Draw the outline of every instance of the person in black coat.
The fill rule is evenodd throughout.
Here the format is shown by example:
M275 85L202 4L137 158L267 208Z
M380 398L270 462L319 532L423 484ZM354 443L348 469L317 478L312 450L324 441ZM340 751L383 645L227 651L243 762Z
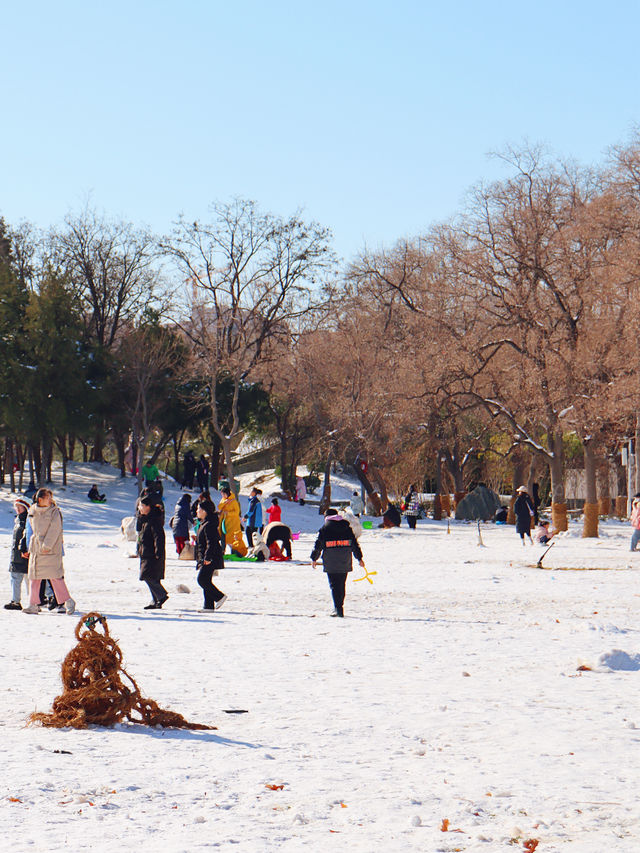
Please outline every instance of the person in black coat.
M212 582L213 572L224 567L223 553L218 526L219 522L218 514L212 500L201 500L198 504L196 514L200 522L196 539L196 566L198 570L197 582L202 587L204 594L204 601L203 610L207 611L221 608L227 597Z
M30 504L26 499L20 497L15 499L14 506L16 514L13 531L12 542L12 549L9 569L11 576L12 599L8 604L4 605L4 609L11 610L21 610L21 588L23 582L27 583L28 557L24 556L27 552L25 529L27 514Z
M335 509L331 508L325 512L325 521L323 526L320 530L311 555L312 565L315 569L318 558L322 555L324 571L327 575L335 608L331 616L344 617L344 609L345 587L347 574L352 571L352 554L356 557L360 566L364 567L363 555L357 540L349 522L339 515Z
M209 465L205 456L201 455L196 465L196 477L199 488L201 492L208 490L209 486Z
M193 490L193 485L196 463L192 450L188 450L184 455L183 464L183 478L181 488L185 487L189 490Z
M140 499L138 508L140 529L138 544L138 551L140 559L140 580L146 582L150 590L153 601L143 609L161 609L169 596L161 582L165 574L165 534L163 524L163 516L160 509L154 502L155 498L149 495Z
M531 521L534 516L535 510L533 502L528 494L525 486L521 486L517 488L518 497L514 504L514 511L516 518L516 531L520 536L524 547L525 543L525 533L533 546L533 542L530 531L531 527Z
M185 545L189 539L189 534L190 526L193 522L191 503L191 497L188 493L184 493L180 498L176 504L173 515L170 521L178 555L180 555Z

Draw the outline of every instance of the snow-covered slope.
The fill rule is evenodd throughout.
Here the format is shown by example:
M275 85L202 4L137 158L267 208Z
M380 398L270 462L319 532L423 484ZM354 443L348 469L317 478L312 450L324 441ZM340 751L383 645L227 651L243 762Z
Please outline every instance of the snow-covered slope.
M221 611L203 614L193 564L177 561L168 532L167 586L171 597L162 611L143 611L149 596L118 530L121 517L132 513L136 486L106 466L75 464L68 489L53 488L65 518L66 580L80 610L104 612L124 654L124 664L145 695L193 720L219 726L216 731L150 730L137 725L79 731L24 727L31 710L48 710L60 689L60 662L75 643L76 617L44 612L35 617L1 609L0 693L2 834L10 851L94 850L190 851L210 848L246 851L489 851L524 849L524 841L539 841L538 851L622 852L640 850L638 813L640 701L639 554L629 554L629 526L618 522L605 523L600 540L583 540L579 523L558 539L541 570L534 568L541 549L521 546L512 528L483 525L481 548L475 524L419 521L417 530L365 530L361 542L373 585L357 566L347 586L346 619L332 619L327 579L307 561L320 520L316 508L283 504L283 519L302 535L294 545L294 563L230 564L215 582L229 597ZM8 546L12 522L11 495L0 491L0 541L5 558L5 601L9 601ZM85 494L93 481L109 496L105 506L88 504ZM180 492L167 480L167 519Z

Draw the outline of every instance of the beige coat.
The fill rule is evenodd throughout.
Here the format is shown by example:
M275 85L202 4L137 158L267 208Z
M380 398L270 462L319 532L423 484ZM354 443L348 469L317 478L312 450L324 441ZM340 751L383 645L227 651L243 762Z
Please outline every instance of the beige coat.
M29 545L29 551L28 578L33 579L43 579L60 578L64 577L63 564L63 525L61 513L57 505L53 504L47 507L32 506L28 512L28 521L31 525L33 533Z

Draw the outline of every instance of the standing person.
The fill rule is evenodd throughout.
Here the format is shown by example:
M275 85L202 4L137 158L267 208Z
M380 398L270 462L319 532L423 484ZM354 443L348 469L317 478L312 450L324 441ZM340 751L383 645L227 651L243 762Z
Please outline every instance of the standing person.
M298 476L296 482L296 499L302 507L304 506L306 498L307 493L306 484L304 480L301 476Z
M29 562L28 567L28 575L30 583L30 604L21 612L31 614L37 614L40 597L40 584L43 579L49 580L58 604L64 604L65 611L70 615L75 612L75 602L70 595L64 579L63 558L63 520L60 510L54 501L52 491L46 488L39 488L35 495L35 503L28 509L27 520L32 532L28 541Z
M23 581L27 587L28 556L25 532L25 528L29 503L25 498L16 498L14 502L14 509L16 513L12 537L12 549L9 569L11 577L12 599L8 604L4 605L4 609L11 610L21 610L21 589Z
M281 521L281 509L279 505L278 497L273 497L271 502L271 506L267 507L266 513L269 519L268 523L279 522Z
M188 490L192 490L196 466L196 462L192 450L188 450L185 454L183 460L183 478L181 488L187 488Z
M151 494L140 499L138 509L140 516L140 528L138 552L140 559L140 580L146 582L152 595L152 602L144 607L145 610L160 609L167 600L169 596L161 581L165 575L165 535L161 511L155 502L155 497Z
M331 615L337 617L344 617L344 609L345 587L347 574L352 571L352 554L356 557L360 566L364 567L363 555L354 533L348 521L338 514L332 507L325 512L325 522L319 533L311 554L312 567L315 568L318 558L322 555L324 571L327 575L332 594L335 609Z
M157 482L159 479L159 469L149 458L146 462L141 471L142 476L145 482L145 486L150 489L157 488Z
M632 502L632 509L630 517L630 521L633 531L630 546L630 551L635 551L640 541L640 495L636 495Z
M357 491L354 491L350 499L350 506L353 513L357 518L364 513L365 507L364 503Z
M223 605L227 598L212 582L213 572L224 567L223 553L218 526L219 520L215 505L209 500L200 500L195 514L200 522L196 539L196 566L198 570L197 581L204 593L204 600L203 611L218 609Z
M419 498L415 484L411 484L408 492L405 498L405 515L409 527L415 530L416 524L420 509Z
M191 494L185 493L180 498L176 504L173 515L171 519L171 525L177 553L179 556L189 538L189 531L190 525L193 521L191 506Z
M260 496L263 492L256 487L252 487L250 494L249 505L247 512L244 516L245 524L245 534L250 548L253 548L253 532L256 531L262 532L262 506L260 502Z
M523 547L525 544L525 533L529 538L530 542L533 546L533 541L531 535L531 521L534 516L534 506L525 486L521 486L517 488L518 497L515 502L514 507L514 511L516 518L516 532L520 535Z
M201 455L196 465L196 476L199 490L203 492L209 489L209 465L207 460L204 455Z
M219 504L218 509L220 521L219 524L219 529L223 552L227 545L241 557L245 556L248 550L242 538L242 528L240 518L240 507L236 498L227 487L222 487L221 492L222 498Z

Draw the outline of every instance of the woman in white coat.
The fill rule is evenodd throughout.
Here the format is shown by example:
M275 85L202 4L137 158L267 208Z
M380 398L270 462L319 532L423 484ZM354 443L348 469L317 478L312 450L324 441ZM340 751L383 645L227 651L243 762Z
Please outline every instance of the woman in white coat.
M49 580L59 605L63 603L68 614L75 612L75 603L70 595L64 579L63 562L63 525L61 512L54 501L51 490L42 487L36 492L34 503L29 509L27 517L27 526L31 528L31 534L28 538L28 550L29 554L28 575L30 586L30 605L23 609L23 613L38 614L39 591L41 580Z

